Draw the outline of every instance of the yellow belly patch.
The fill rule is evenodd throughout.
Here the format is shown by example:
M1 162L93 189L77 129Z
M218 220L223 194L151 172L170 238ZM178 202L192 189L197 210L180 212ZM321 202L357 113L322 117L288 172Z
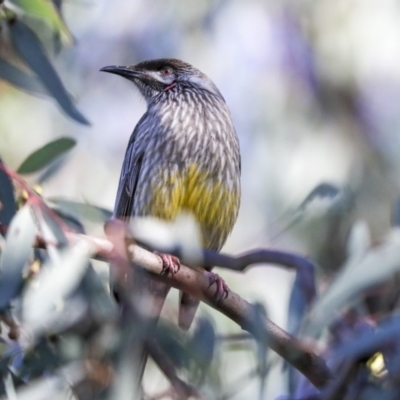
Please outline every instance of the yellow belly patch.
M217 176L213 176L199 169L196 165L193 164L181 171L176 171L172 173L165 171L161 172L162 178L152 190L152 199L149 205L149 214L164 220L174 220L181 211L186 211L192 213L198 222L202 232L203 240L203 245L207 248L219 249L223 244L231 231L235 222L239 205L239 190L235 191L228 188L226 184L220 181Z

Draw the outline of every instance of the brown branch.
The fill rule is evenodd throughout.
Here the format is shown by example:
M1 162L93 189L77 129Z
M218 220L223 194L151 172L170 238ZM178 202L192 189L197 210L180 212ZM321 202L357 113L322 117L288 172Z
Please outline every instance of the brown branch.
M218 267L238 271L244 271L255 265L264 264L268 263L296 270L302 277L301 282L308 304L312 303L316 293L314 276L315 268L314 264L307 258L296 254L266 249L258 249L236 256L232 256L203 249L202 252L202 267ZM89 241L95 245L98 250L95 258L102 261L108 261L114 245L108 240L88 236L69 232L65 232L68 239L73 242L77 240L77 238L81 237ZM168 253L173 254L179 257L184 264L185 261L180 250L156 249ZM45 248L46 244L42 238L38 237L36 243L38 247ZM0 233L4 235L9 227L0 226Z
M315 277L315 266L309 259L303 256L292 253L266 249L258 249L235 256L233 256L204 249L202 251L202 262L201 267L217 267L242 272L253 266L267 263L272 264L296 271L298 275L298 281L301 286L308 305L310 305L316 296ZM96 258L103 261L107 261L113 245L108 241L91 237L90 240L96 245L99 250ZM173 254L180 258L181 262L185 263L184 253L179 249L155 249L166 253ZM77 235L67 233L67 237L72 239Z
M280 328L266 317L257 312L254 306L243 299L230 289L227 297L219 301L215 298L216 290L214 285L210 287L210 276L208 272L200 268L192 268L182 265L179 271L172 276L160 275L163 271L162 261L160 257L132 243L128 248L130 260L134 265L138 265L150 272L154 278L182 291L188 292L222 313L259 339L261 334L266 337L269 347L302 373L317 387L322 388L331 378L331 374L323 359L297 339ZM105 227L106 234L111 240L126 235L125 225L120 221L112 220L107 223ZM111 246L108 242L106 249L100 249L104 255L104 250L109 250ZM116 247L121 244L115 243Z

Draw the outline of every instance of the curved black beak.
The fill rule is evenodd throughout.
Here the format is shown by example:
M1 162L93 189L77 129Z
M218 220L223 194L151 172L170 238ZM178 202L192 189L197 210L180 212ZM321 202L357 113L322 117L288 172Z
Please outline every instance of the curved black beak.
M137 77L141 75L140 72L128 66L107 66L102 68L101 67L100 71L111 73L122 76L126 78L132 78Z

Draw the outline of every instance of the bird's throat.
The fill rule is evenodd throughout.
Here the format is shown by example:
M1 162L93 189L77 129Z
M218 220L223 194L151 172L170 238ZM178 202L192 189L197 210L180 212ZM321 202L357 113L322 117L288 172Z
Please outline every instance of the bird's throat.
M174 83L173 83L165 88L164 91L166 91L170 90L176 86L177 85L175 81Z

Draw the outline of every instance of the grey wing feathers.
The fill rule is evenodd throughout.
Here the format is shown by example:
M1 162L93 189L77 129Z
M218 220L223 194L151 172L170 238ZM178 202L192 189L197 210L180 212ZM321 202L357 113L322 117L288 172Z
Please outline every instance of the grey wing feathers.
M141 167L143 159L143 153L138 153L136 147L135 141L134 140L136 136L136 128L129 142L126 152L122 168L114 210L114 217L122 219L128 218L132 216L132 213L135 193L140 174Z

